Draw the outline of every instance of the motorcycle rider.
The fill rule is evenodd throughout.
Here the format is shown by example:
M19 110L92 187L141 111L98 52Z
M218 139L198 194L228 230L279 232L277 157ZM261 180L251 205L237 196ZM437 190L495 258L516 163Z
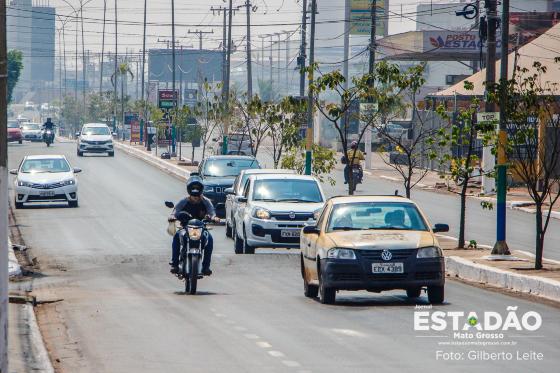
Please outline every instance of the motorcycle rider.
M48 130L52 131L51 132L53 137L54 137L54 126L55 126L51 119L52 118L47 118L46 122L43 125L43 139L44 137L44 140Z
M188 196L178 202L175 207L168 221L172 221L176 220L179 213L183 211L189 213L193 219L201 219L208 218L216 222L221 221L216 216L214 207L211 201L203 195L204 186L200 177L196 173L187 180L186 188ZM202 265L202 274L207 276L212 274L210 267L213 248L213 239L209 231L205 230L201 238L201 244L204 254ZM171 273L175 274L179 272L180 241L179 232L176 232L173 238L172 247Z
M359 168L359 181L361 182L363 175L363 170L361 166L361 161L364 161L365 159L363 152L358 149L358 145L357 141L352 141L350 148L346 156L346 165L344 170L344 174L345 184L347 184L349 179L351 176L352 168L357 167Z

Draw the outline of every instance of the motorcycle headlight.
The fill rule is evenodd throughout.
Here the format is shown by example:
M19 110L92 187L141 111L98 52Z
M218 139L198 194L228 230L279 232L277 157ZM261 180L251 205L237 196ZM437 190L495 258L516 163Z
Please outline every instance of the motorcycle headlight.
M75 180L73 179L69 179L62 182L63 187L64 186L73 185L75 184Z
M350 249L338 248L332 248L334 249L330 249L327 253L327 258L332 259L347 259L352 260L356 259L356 256L354 251Z
M200 240L202 233L202 228L198 227L196 227L188 226L187 229L189 238L192 240Z
M31 183L24 181L18 181L17 185L21 187L31 187L32 185Z
M267 220L270 219L270 212L267 210L262 208L258 208L254 210L254 212L253 216L259 219Z
M429 247L419 248L417 254L417 258L435 258L442 257L442 252L440 248L439 247L431 246L433 247Z

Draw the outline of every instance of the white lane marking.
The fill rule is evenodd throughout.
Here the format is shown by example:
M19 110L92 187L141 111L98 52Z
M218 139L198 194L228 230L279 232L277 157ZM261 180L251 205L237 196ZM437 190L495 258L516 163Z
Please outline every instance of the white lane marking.
M363 338L367 337L367 335L358 331L353 330L349 329L330 329L334 332L338 334L340 334L351 337L358 337Z
M279 351L271 350L272 351L268 351L268 355L269 354L274 357L284 357L285 355L285 354Z
M220 313L215 313L215 316L221 318L225 317L225 315Z
M232 325L236 323L235 321L227 319L226 321L225 319L225 322Z
M244 336L248 339L259 339L260 337L258 335L254 334L246 333L248 334L244 334Z
M272 346L271 344L265 341L257 341L256 344L259 347L267 349L265 348L271 348Z
M295 361L285 360L283 360L282 363L287 366L290 367L300 367L301 365L301 364Z
M238 331L246 331L247 329L245 327L239 326L235 326L234 329Z

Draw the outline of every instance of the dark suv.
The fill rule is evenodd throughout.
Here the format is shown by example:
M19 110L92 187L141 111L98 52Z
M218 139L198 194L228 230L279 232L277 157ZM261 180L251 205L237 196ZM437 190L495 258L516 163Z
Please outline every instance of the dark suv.
M204 184L204 195L210 199L214 205L217 215L221 217L225 217L225 202L226 198L225 189L232 187L234 180L243 169L257 169L261 168L258 162L254 157L250 156L219 155L206 157L199 166L199 173L203 180Z

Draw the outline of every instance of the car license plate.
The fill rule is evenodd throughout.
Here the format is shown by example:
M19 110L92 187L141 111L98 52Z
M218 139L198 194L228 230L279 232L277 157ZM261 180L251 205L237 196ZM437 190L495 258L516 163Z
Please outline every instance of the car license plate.
M282 230L281 233L281 237L286 238L296 238L300 237L300 231L298 230Z
M396 273L404 273L404 267L402 262L396 262L394 263L373 263L372 266L372 272L375 274Z
M42 191L38 194L42 197L53 197L55 194L55 192L53 191Z

